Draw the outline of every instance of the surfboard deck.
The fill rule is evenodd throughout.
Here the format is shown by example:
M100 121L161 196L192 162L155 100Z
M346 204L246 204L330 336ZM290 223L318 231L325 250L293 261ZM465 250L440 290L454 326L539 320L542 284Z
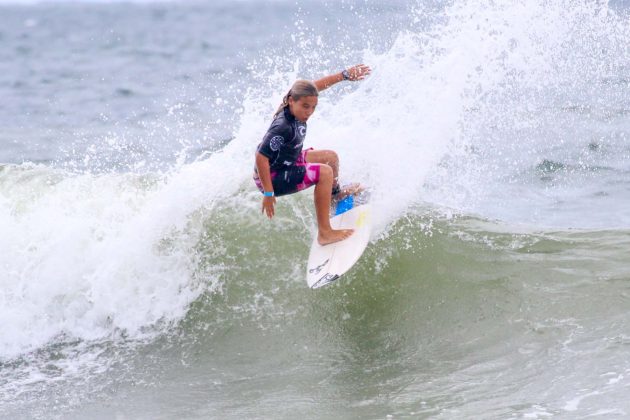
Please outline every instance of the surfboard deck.
M351 208L331 218L331 225L333 229L354 229L354 233L345 240L322 246L317 241L317 232L311 246L307 268L307 283L310 288L315 289L332 283L349 270L360 258L369 242L371 229L371 209L369 203L361 204L361 200L354 200Z

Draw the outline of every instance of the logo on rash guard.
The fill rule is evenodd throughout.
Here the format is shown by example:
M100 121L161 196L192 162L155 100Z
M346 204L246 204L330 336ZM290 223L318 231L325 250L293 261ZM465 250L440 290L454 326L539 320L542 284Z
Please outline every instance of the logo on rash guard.
M306 126L301 125L299 126L298 127L299 136L304 137L306 133Z
M284 142L284 138L281 136L275 136L271 138L270 143L270 147L273 152L278 151L282 146Z

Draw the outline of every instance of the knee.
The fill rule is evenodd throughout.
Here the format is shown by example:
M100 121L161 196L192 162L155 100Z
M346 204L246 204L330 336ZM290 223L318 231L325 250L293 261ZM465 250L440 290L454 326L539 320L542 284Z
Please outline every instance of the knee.
M320 156L320 162L324 164L326 164L333 167L337 165L339 160L338 156L336 152L332 150L322 150Z
M327 161L332 165L337 165L339 161L339 159L337 153L334 151L330 150L327 154Z
M319 181L322 181L327 182L332 181L333 177L333 171L331 167L327 164L321 164L319 168Z

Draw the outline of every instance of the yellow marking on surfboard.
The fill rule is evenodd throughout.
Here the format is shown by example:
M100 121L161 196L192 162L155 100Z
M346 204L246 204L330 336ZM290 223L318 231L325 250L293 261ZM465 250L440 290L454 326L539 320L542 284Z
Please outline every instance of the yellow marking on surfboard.
M368 212L366 211L362 211L359 216L356 222L356 227L359 228L360 228L367 223L368 219Z

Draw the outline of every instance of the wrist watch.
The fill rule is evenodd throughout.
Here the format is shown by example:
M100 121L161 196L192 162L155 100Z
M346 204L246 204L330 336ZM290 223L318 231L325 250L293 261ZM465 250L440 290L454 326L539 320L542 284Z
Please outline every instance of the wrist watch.
M347 69L344 69L341 73L343 80L348 80L350 79L350 75Z

